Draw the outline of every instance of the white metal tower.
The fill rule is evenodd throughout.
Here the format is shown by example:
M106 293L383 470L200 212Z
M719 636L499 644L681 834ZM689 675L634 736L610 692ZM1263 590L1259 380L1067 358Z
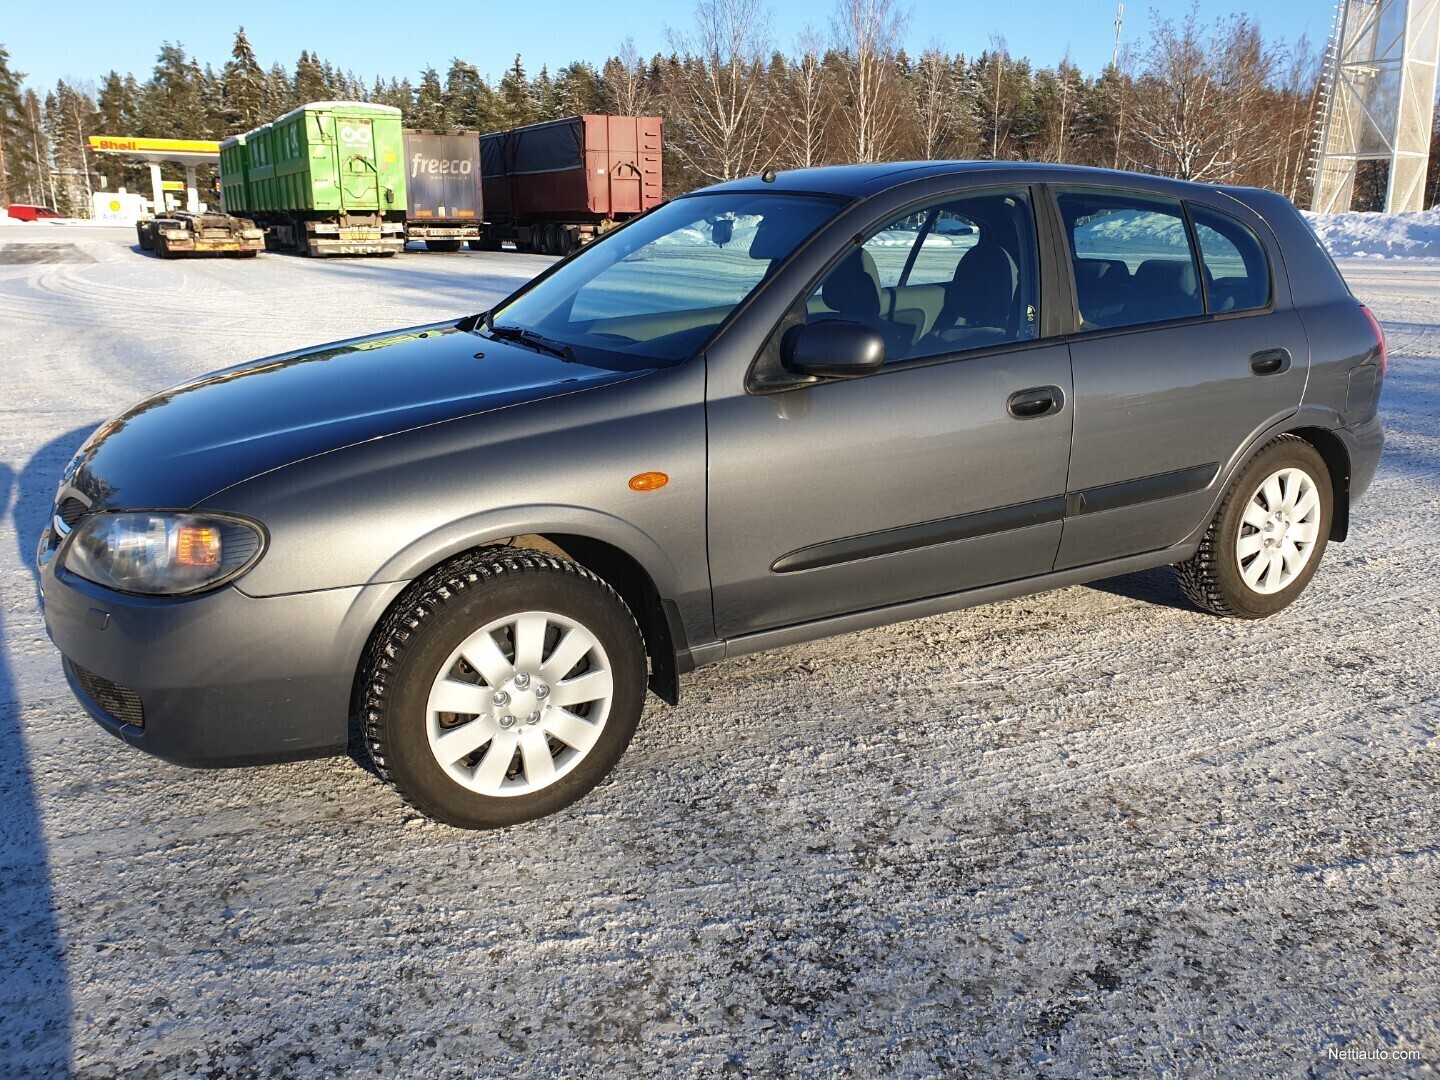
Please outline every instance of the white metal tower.
M1329 214L1350 210L1358 162L1366 160L1388 161L1389 171L1385 205L1386 212L1422 209L1434 112L1440 35L1440 0L1338 0L1334 28L1325 59L1321 112L1312 177L1312 209Z

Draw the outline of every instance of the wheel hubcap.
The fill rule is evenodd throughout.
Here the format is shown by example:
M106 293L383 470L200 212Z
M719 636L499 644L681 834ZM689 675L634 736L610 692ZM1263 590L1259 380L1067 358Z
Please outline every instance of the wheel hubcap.
M1261 594L1274 594L1293 583L1312 558L1319 535L1321 507L1320 496L1315 480L1298 467L1277 470L1263 481L1247 502L1236 541L1236 555L1242 578L1249 589Z
M427 706L427 733L434 758L452 779L478 794L500 797L530 794L555 782L575 767L594 746L608 717L613 697L613 680L608 655L594 634L577 621L555 613L529 611L497 620L474 632L451 654L432 685Z

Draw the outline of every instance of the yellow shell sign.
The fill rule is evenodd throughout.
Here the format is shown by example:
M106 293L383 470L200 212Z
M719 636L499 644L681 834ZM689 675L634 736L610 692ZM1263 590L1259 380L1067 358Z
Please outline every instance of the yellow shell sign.
M176 153L219 154L219 143L212 141L101 136L90 136L87 141L91 149L96 151L122 153Z

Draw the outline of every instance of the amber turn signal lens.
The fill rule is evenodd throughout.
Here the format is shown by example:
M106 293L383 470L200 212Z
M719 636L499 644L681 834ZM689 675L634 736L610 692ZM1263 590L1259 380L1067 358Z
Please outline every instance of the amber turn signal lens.
M183 526L178 531L176 551L176 562L181 565L201 567L214 567L220 563L221 543L220 534L217 529L205 527Z
M669 476L662 472L652 471L638 474L629 479L629 487L633 490L640 492L656 491L669 483Z

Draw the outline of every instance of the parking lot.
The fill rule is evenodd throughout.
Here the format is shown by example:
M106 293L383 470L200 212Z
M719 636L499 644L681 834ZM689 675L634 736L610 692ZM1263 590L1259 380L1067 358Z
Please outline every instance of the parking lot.
M1390 333L1386 453L1372 490L1301 601L1269 621L1243 624L1198 614L1165 569L725 662L684 677L679 708L652 702L614 775L568 812L500 833L468 834L424 821L351 757L244 770L198 773L155 761L103 733L71 698L38 612L32 554L62 467L92 428L144 395L215 368L302 345L479 311L550 262L514 253L409 254L386 260L158 261L139 252L125 229L17 227L0 232L0 640L0 1073L194 1074L772 1074L1420 1072L1440 1065L1440 260L1351 259L1341 268Z

